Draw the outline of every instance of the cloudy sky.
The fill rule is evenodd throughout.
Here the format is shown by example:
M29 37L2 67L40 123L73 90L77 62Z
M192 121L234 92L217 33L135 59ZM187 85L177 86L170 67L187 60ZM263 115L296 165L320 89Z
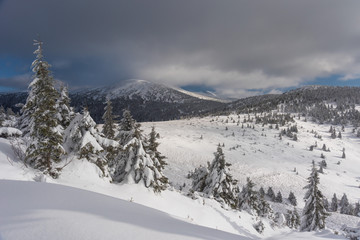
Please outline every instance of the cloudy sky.
M31 78L30 65L34 58L32 41L39 36L44 43L44 54L46 59L52 66L54 77L65 82L72 88L91 87L113 84L128 79L142 79L190 89L209 89L228 96L239 97L268 92L275 92L308 84L322 84L360 86L360 0L315 0L177 0L0 0L0 89L25 89Z

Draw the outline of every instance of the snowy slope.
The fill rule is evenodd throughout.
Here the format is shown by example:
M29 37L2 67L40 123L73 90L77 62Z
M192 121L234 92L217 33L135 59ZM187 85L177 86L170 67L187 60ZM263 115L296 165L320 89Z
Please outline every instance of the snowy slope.
M340 235L334 235L334 230L340 233L343 223L353 228L358 225L360 218L334 213L327 220L328 230L318 233L302 233L283 227L273 227L265 221L265 233L258 234L252 226L258 220L247 213L224 209L215 200L200 198L194 200L186 196L190 182L186 177L188 172L212 159L218 143L225 144L224 151L226 160L232 163L231 172L234 178L239 180L240 188L245 182L246 177L250 177L257 184L255 188L272 186L275 192L281 190L284 200L292 190L297 198L300 212L303 205L304 188L312 160L319 162L321 153L325 154L328 166L320 176L320 188L329 200L334 192L340 198L344 192L352 203L360 200L360 158L359 138L355 137L350 126L346 126L342 139L330 139L329 125L320 125L309 122L302 118L295 120L299 130L297 142L285 137L279 140L278 135L279 131L260 124L254 124L254 129L236 125L239 116L235 115L210 117L164 122L143 123L142 128L146 135L154 125L161 137L159 150L167 157L166 174L174 187L157 195L140 185L131 185L111 184L108 178L100 178L101 172L94 164L69 158L68 162L59 179L55 180L45 177L16 160L9 141L0 138L0 179L8 179L30 181L42 181L80 188L116 198L114 199L96 194L73 190L64 190L65 194L77 197L68 201L58 202L53 205L39 211L37 207L18 202L31 196L35 201L38 197L44 201L53 195L53 191L63 192L55 185L39 184L41 194L28 194L21 189L26 186L18 186L16 182L0 182L1 193L9 189L20 189L15 193L1 194L0 215L7 214L6 220L0 220L0 239L23 239L11 234L27 234L34 228L41 232L34 219L51 228L65 220L75 224L71 219L81 223L78 228L72 228L72 236L99 236L92 232L98 226L108 239L112 239L111 231L125 237L129 236L108 228L123 228L134 223L121 214L122 207L131 209L133 205L140 204L170 214L161 220L163 216L157 212L142 210L160 221L174 222L182 229L183 224L188 223L220 230L236 235L240 239L345 239ZM134 207L134 213L140 216L139 224L130 226L139 234L139 240L142 234L160 238L177 239L167 235L169 230L145 227L140 220L144 218L138 211L138 207ZM181 239L214 239L204 235L185 235L176 227L173 233ZM288 204L271 203L275 211L283 212L293 207ZM60 225L59 235L71 240L69 235L61 235L67 225ZM232 239L233 235L223 235L219 232L218 239ZM312 130L323 136L321 141L313 136ZM308 146L313 145L316 140L319 146L310 152ZM322 152L321 147L324 142L331 152ZM346 159L341 159L342 148L346 148ZM110 201L108 209L98 204ZM198 230L206 235L209 231L205 227ZM80 230L88 224L88 233ZM89 205L80 206L83 198ZM250 117L247 115L240 115L240 120ZM43 232L49 238L49 232ZM22 231L25 226L31 226ZM298 174L293 171L295 167ZM95 211L98 207L101 211Z
M181 240L210 239L239 239L237 235L199 226L176 219L165 213L131 202L77 189L53 184L2 180L0 184L0 217L0 238L25 240L29 239L46 240L51 239L56 240L107 239L127 239L131 240L154 239L177 239ZM250 239L244 237L240 239Z

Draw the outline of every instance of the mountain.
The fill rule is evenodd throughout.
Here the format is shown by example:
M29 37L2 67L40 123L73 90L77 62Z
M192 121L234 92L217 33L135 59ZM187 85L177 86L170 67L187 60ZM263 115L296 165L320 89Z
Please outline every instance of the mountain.
M220 108L226 104L219 99L208 97L182 90L160 84L158 84L143 80L127 80L120 84L107 87L84 90L70 93L72 104L77 111L83 106L87 106L92 116L96 122L101 122L106 99L110 98L113 104L114 114L121 116L123 109L128 108L131 112L137 121L160 121L176 119L183 117L201 114L208 112L216 108Z
M106 99L110 98L113 104L113 110L115 115L122 116L122 111L127 108L131 111L134 117L138 121L160 121L176 119L184 117L202 114L212 111L214 109L220 109L224 106L226 101L217 98L190 92L185 90L154 83L143 80L137 80L131 79L115 85L90 89L86 89L70 92L71 104L77 112L86 106L89 110L91 115L97 123L102 122L102 117L104 110ZM0 93L0 104L6 108L11 108L17 113L20 109L19 105L17 108L16 104L21 103L25 103L27 95L26 91L19 93Z
M360 113L354 108L354 104L360 104L360 87L311 86L307 86L289 91L282 94L270 94L250 97L232 101L222 98L218 98L213 94L194 93L185 90L143 80L137 80L131 79L115 85L90 89L86 89L70 92L71 104L76 111L80 111L85 106L87 106L91 115L97 123L101 123L106 99L111 98L113 105L114 114L122 117L122 110L128 108L132 113L135 119L142 122L147 121L163 121L195 116L199 116L215 114L226 114L235 111L241 113L256 112L260 113L281 108L282 111L289 112L295 112L312 117L320 122L325 122L337 124L341 122L345 123L348 122L352 123L360 121ZM18 103L24 103L27 96L26 92L19 93L4 93L0 94L0 104L6 108L11 107L16 113L21 108L14 106Z

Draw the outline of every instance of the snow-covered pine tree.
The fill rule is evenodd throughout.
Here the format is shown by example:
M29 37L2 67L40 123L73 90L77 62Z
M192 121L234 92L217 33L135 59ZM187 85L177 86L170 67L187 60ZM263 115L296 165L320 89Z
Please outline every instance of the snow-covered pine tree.
M300 217L295 207L293 211L289 210L287 210L287 214L285 215L286 219L286 224L289 228L296 229L300 226Z
M68 92L68 89L63 83L60 88L60 95L57 101L56 106L58 113L57 112L58 120L59 122L64 129L68 127L71 121L74 116L74 114L73 110L70 106L70 100Z
M242 210L245 210L251 213L252 212L256 212L254 213L258 214L260 210L259 208L259 205L258 194L254 189L255 184L253 183L249 177L248 176L246 185L243 188L239 195L238 204L238 208Z
M282 195L280 191L279 190L275 198L275 202L282 203L283 199L282 200Z
M201 166L197 168L196 167L194 171L192 171L188 174L188 178L191 179L192 179L192 184L191 191L203 192L206 185L205 185L207 174L208 176L208 168L203 166Z
M336 195L335 192L331 201L331 206L330 204L331 211L336 212L338 209L338 200Z
M306 193L304 198L305 202L305 206L303 210L301 224L301 231L309 231L320 230L325 228L325 218L329 215L324 207L323 202L324 197L322 193L319 189L319 183L320 183L318 171L314 163L313 162L311 173L308 179L308 185L304 189L308 189Z
M144 142L146 145L146 138L141 134L140 125L133 119L129 110L124 110L123 114L123 118L120 122L119 141L123 148L118 157L116 165L112 175L113 180L117 182L136 183L143 182L146 188L152 187L156 193L166 189L167 185L167 179L160 170L159 171L157 166L160 166L156 159L151 157L151 156L147 151Z
M99 167L102 172L102 176L107 176L107 167L108 161L106 157L106 149L110 147L115 148L119 148L118 142L102 137L100 133L96 128L96 124L90 115L89 111L84 107L82 114L77 113L64 132L65 137L64 142L64 147L68 154L73 154L81 159L83 158L95 164Z
M267 194L266 194L270 199L271 201L275 201L275 194L272 188L273 187L269 187L267 191Z
M114 139L115 135L115 122L114 118L113 111L112 103L110 99L107 99L105 108L104 109L105 111L102 118L104 119L103 131L102 131L106 138L113 139Z
M228 167L232 165L225 161L225 157L221 147L218 146L217 150L214 154L215 157L211 164L209 164L207 171L203 168L199 168L192 174L193 184L192 182L193 189L191 190L202 192L208 197L214 197L218 201L226 204L233 208L237 207L237 195L239 191L236 185L237 183L228 172Z
M358 203L355 203L354 214L354 216L360 217L360 202L356 202Z
M265 196L265 192L262 186L261 188L260 186L259 193L260 198L264 198Z
M146 148L147 151L154 160L155 166L157 167L158 171L162 171L167 163L164 161L165 157L166 156L162 156L160 152L158 150L159 143L157 141L158 137L159 139L159 134L155 131L155 127L153 126L149 135L147 143Z
M43 43L35 40L34 45L38 47L34 54L36 54L36 58L32 65L32 69L34 73L34 78L28 87L30 88L29 95L23 109L22 127L31 139L31 143L26 150L26 160L29 165L57 179L60 170L53 165L61 161L61 157L64 153L64 150L62 146L63 140L62 133L62 128L59 123L56 116L56 102L59 96L59 95L54 86L54 81L50 71L50 66L45 60L43 56L42 47Z
M291 205L292 204L293 206L297 206L297 200L293 192L291 190L288 197L288 199Z
M344 193L341 199L339 204L340 208L340 213L343 214L351 215L353 214L353 210L354 210L352 205L349 202L346 194Z

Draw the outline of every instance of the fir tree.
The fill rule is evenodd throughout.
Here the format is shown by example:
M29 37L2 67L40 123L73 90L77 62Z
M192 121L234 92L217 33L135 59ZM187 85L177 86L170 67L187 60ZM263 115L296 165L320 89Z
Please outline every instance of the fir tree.
M58 112L58 120L61 125L64 129L68 127L74 115L74 113L71 107L70 106L70 99L68 94L68 90L66 86L64 85L62 85L60 89L60 95L57 101L56 107Z
M261 188L260 186L259 193L260 198L264 198L265 196L265 192L262 186Z
M296 206L297 206L297 200L293 192L291 190L288 197L288 199L291 205Z
M267 195L270 199L271 201L275 201L275 194L272 188L270 186L267 191Z
M152 187L156 193L166 189L168 180L159 169L161 169L161 165L158 161L158 159L151 155L146 148L146 138L142 135L139 124L133 119L129 110L124 110L123 114L123 118L120 123L119 141L123 148L119 155L113 172L112 173L112 177L115 182L136 183L142 182L146 188Z
M157 169L161 172L167 164L164 159L165 159L165 156L162 156L160 152L158 150L159 143L157 141L158 137L159 139L159 134L155 131L155 127L152 127L151 131L149 135L146 147L146 149L152 158L155 160Z
M255 185L248 176L246 185L243 188L239 195L238 205L239 209L241 209L246 210L250 212L254 211L258 214L260 210L259 208L258 199L258 193L253 189Z
M275 202L282 203L283 201L281 192L279 191L276 196L275 198Z
M346 193L345 195L344 193L340 201L340 213L343 214L352 215L354 210L353 206L349 203Z
M231 175L228 172L228 168L232 165L225 161L225 157L221 147L218 146L217 150L214 154L215 157L211 164L210 163L206 172L202 167L195 171L197 179L193 178L193 190L196 191L203 192L206 196L210 197L214 197L218 202L224 203L228 205L232 208L237 208L237 199L236 195L239 191L237 187L236 188L237 181L233 179Z
M287 214L285 215L286 219L286 224L289 228L296 229L300 226L300 217L295 207L293 211L289 210L287 210Z
M354 216L356 216L360 217L360 202L356 202L358 203L355 203L354 214Z
M319 179L318 171L313 163L310 177L308 179L308 184L304 189L308 189L306 193L304 198L305 202L305 206L303 210L302 216L301 227L301 231L311 231L320 230L325 228L325 220L328 215L324 207L323 202L324 197L318 187L320 182Z
M331 211L336 212L338 209L338 200L336 195L335 192L331 201L331 206L330 204Z
M62 153L64 155L64 150L62 147L63 138L61 133L62 129L56 117L56 102L59 95L54 86L54 81L50 71L50 66L44 59L42 51L42 42L35 40L34 45L38 47L34 54L36 54L36 58L32 65L32 69L34 73L34 78L29 87L30 90L28 98L23 108L23 116L22 123L26 134L27 132L31 139L31 143L26 150L26 162L30 165L46 174L48 174L54 178L58 177L59 171L53 164L60 162Z
M106 138L113 139L114 139L115 133L115 120L114 120L112 103L109 98L106 102L106 105L104 109L105 111L102 118L103 118L104 122L103 129L103 134L104 134Z

